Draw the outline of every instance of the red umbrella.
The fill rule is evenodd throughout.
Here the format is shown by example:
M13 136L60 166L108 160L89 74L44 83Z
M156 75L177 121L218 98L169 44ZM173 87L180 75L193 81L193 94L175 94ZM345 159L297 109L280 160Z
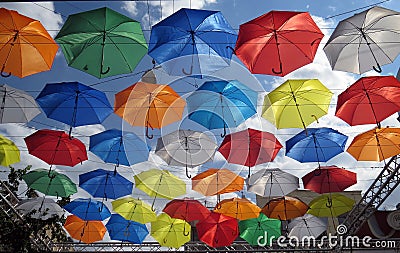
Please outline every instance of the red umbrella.
M380 122L396 112L400 111L400 82L393 76L372 76L368 77L362 77L339 95L335 115L343 120L352 126L366 124L377 124L380 128Z
M302 180L305 188L321 194L325 193L336 192L340 192L353 185L357 183L356 173L334 166L322 166L318 168L302 177Z
M209 210L197 200L186 198L182 199L175 199L171 201L164 207L163 211L169 215L173 218L181 219L188 222L198 220L200 221L206 218L210 214L210 210Z
M198 232L199 239L208 245L212 247L220 247L229 245L237 238L238 234L238 222L235 218L218 213L212 212L207 218L200 222L196 224L197 234Z
M307 12L277 11L271 11L252 20L240 25L238 37L235 48L235 54L253 74L265 74L283 76L303 66L312 62L320 42L324 35Z
M33 155L47 163L51 165L57 165L74 166L79 163L88 159L85 145L81 141L70 136L63 131L49 130L45 129L43 130L39 130L29 136L25 137L24 139L30 154Z
M249 129L231 134L226 136L220 146L218 150L226 159L230 163L244 165L249 167L249 176L250 174L250 167L260 164L273 161L282 146L280 142L276 139L274 135L268 132L264 132L257 130L248 128Z

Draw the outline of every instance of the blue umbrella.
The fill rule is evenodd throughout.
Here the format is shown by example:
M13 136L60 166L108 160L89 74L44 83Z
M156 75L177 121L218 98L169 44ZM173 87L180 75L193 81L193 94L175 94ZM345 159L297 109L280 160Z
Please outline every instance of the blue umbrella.
M94 197L100 197L105 199L109 198L114 199L128 195L132 194L133 183L124 177L119 174L115 171L109 171L102 169L99 169L92 171L79 175L79 186L90 194Z
M187 101L189 114L189 119L194 121L211 130L214 129L224 128L224 134L220 136L224 137L226 133L226 127L236 127L241 123L256 113L257 98L258 93L236 80L232 80L230 81L208 81L201 85L197 90L187 97Z
M229 66L230 61L237 38L237 33L229 24L224 17L219 11L200 10L183 8L161 21L152 27L150 38L148 54L159 64L162 64L169 74L176 75L192 75L210 73L222 68ZM179 60L171 61L170 60L178 58L179 56Z
M73 214L83 220L88 221L93 220L97 220L101 221L106 219L111 216L111 214L109 210L102 202L98 201L88 198L80 198L76 199L64 206L64 209L70 213Z
M90 136L90 141L89 150L101 158L104 162L109 163L115 163L116 167L121 164L128 166L145 161L147 161L149 154L150 149L145 142L136 135L136 134L128 132L123 132L119 130L115 129L110 129L94 135Z
M102 123L113 111L113 110L105 94L100 91L85 85L78 82L63 82L61 83L50 83L45 86L36 99L36 100L47 116L47 117L70 125L70 130L69 135L71 135L72 127Z
M286 141L286 156L290 157L300 162L326 162L335 156L343 152L344 152L346 142L348 138L347 136L333 129L329 128L307 128L293 137Z
M121 215L117 214L113 214L106 225L106 227L112 240L127 241L132 243L141 244L146 237L149 233L147 228L145 224L143 224L133 221L124 219Z

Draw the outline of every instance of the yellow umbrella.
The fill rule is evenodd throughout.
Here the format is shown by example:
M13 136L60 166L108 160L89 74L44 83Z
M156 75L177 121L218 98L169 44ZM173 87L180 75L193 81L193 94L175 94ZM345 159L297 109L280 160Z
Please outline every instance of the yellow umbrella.
M242 198L231 198L229 199L225 199L218 203L215 208L214 211L215 212L223 214L227 216L233 217L239 220L244 220L249 219L256 218L260 215L261 208L254 204L250 201L248 199Z
M138 222L144 224L156 220L156 215L150 206L141 200L130 197L123 198L112 201L113 212L114 211L119 214L126 219Z
M169 247L178 248L190 240L190 234L191 228L190 224L185 221L180 219L172 218L166 213L161 213L155 221L151 222L151 236L158 241L161 246Z
M285 128L305 128L310 124L327 113L333 93L317 79L300 79L298 80L288 80L265 96L263 106L262 117L275 124L278 129Z
M10 140L1 135L0 136L0 165L3 166L7 167L12 164L20 162L20 154L19 150L15 144Z
M310 209L306 212L318 217L336 217L340 215L350 211L355 203L355 200L349 198L341 194L337 193L327 193L317 197L311 201L309 205Z

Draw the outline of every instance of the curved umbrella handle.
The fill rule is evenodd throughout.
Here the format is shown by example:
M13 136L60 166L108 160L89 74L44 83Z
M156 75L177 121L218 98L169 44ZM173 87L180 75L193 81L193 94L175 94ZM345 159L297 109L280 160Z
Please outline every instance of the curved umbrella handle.
M183 74L187 75L188 76L192 75L193 71L193 65L191 65L189 73L188 71L187 73L183 67L182 70Z
M191 179L189 178L193 177L189 174L187 164L186 165L186 174L187 178Z
M381 73L382 71L380 64L377 62L376 61L377 67L373 66L373 68L376 72Z
M332 205L332 200L328 198L328 202L326 203L326 207L331 208L333 204Z
M226 46L227 49L231 49L234 55L235 53L236 55L235 49L232 47L228 45L229 46Z
M153 134L149 135L149 130L147 125L146 127L146 137L149 139L153 139L154 135L153 137Z
M101 65L101 70L100 71L102 72L99 72L103 75L106 74L110 71L110 67L107 67L107 70L103 71L103 65Z
M272 72L276 74L282 74L282 62L280 62L280 67L279 71L277 71L273 68L272 67Z
M224 122L224 129L223 127L224 132L220 135L222 138L226 136L226 127Z
M6 78L11 76L11 72L10 72L7 74L4 73L5 66L4 64L1 70L0 76L1 74L1 76Z
M165 237L163 240L164 243L167 243L167 239Z
M190 232L191 231L186 231L186 226L184 226L183 235L185 236L189 236Z

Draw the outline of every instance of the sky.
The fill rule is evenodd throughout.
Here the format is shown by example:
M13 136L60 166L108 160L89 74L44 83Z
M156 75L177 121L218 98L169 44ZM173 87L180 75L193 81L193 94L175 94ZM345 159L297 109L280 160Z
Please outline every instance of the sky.
M378 75L371 71L361 75L332 70L322 48L339 21L363 10L358 9L379 2L368 0L359 1L337 0L323 1L283 0L277 1L237 0L205 0L197 1L178 0L174 1L95 1L0 3L0 7L16 10L20 13L39 20L54 38L68 15L106 6L141 22L147 41L150 35L150 26L183 7L221 11L233 28L238 30L239 25L272 10L308 11L325 35L317 52L314 62L303 67L283 77L275 77L263 75L253 75L242 65L237 57L233 56L231 66L215 73L205 79L214 77L227 80L237 79L258 92L257 114L229 132L241 131L249 127L274 133L282 144L302 129L276 129L271 123L260 117L263 99L265 95L288 79L296 79L317 78L334 93L328 114L313 123L308 127L331 127L350 137L346 149L354 136L375 127L371 125L352 127L334 115L337 96L360 77ZM115 78L98 79L68 66L60 49L51 70L20 79L16 77L2 78L0 82L26 91L35 98L47 83L73 81L78 81L105 92L111 104L114 104L114 94L135 83L140 79L142 71L151 68L152 64L149 56L144 57L135 71L131 74ZM69 126L47 118L43 113L26 125L0 124L0 133L14 141L21 151L21 162L14 167L22 168L26 165L33 165L33 168L49 168L48 164L28 154L23 138L39 129L48 128L68 131ZM383 163L359 162L346 152L320 165L334 165L345 168L357 173L358 183L348 189L365 191L381 170ZM135 174L156 166L163 169L168 169L187 183L187 196L215 203L215 197L206 198L190 189L190 181L186 178L184 168L167 166L157 155L151 153L149 161L128 167L119 166L119 172L132 181ZM111 128L115 128L134 132L143 137L143 128L130 126L120 118L113 114L101 124L74 128L73 135L89 146L89 136ZM279 168L300 177L317 167L316 163L300 163L284 155L286 148L282 148L274 162L254 167L254 170L265 167L270 168ZM158 83L167 83L185 98L195 89L195 85L201 84L201 80L168 76L163 70L155 70ZM56 169L70 176L73 181L78 183L78 174L99 168L113 169L114 165L106 164L93 154L88 152L89 160L73 167L56 166ZM194 124L187 119L187 112L185 110L184 121L153 131L155 138L181 128L206 132L219 144L222 140L219 136L220 130L208 131L200 126ZM210 168L226 167L244 176L247 176L247 168L237 165L228 164L218 151L213 160L190 170L192 175ZM396 75L400 64L400 56L394 63L383 66L381 75ZM400 1L392 0L379 5L400 12ZM382 126L399 127L396 114L382 122ZM384 209L394 209L398 201L395 197L389 197L383 205ZM151 202L153 200L135 188L134 195ZM167 200L156 199L157 212L160 212ZM143 138L154 151L157 138L150 140ZM90 197L87 193L81 189L74 197ZM6 178L7 168L1 168L0 178ZM247 197L254 199L254 195L245 193ZM223 197L232 197L236 194L227 194ZM400 188L393 195L400 193Z

